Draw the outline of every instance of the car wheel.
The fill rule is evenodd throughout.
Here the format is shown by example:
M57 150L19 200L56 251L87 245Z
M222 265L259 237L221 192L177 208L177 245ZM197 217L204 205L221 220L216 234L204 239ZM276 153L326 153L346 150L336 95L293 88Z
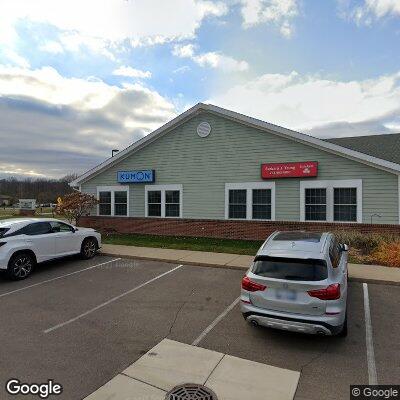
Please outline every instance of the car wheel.
M338 334L339 337L346 337L348 332L347 323L347 311L346 313L345 320L341 331Z
M20 252L22 253L18 253L11 258L8 265L7 273L10 278L14 280L22 280L28 277L32 272L35 264L35 260L33 256L29 253L25 252Z
M94 257L98 248L98 244L96 239L94 238L88 238L83 241L81 248L81 257L84 259L90 259Z

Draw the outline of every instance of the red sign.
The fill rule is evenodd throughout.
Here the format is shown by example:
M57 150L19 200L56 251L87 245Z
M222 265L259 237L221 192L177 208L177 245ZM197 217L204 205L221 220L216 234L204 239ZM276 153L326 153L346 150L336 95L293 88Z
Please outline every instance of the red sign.
M316 177L318 174L318 162L310 161L303 162L279 163L270 163L262 164L261 169L261 175L263 179L276 179L283 178L306 177Z

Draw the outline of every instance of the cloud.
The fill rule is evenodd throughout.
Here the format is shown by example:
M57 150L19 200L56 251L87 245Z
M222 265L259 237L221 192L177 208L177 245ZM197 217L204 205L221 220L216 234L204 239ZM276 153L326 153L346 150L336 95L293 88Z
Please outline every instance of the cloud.
M44 27L55 27L60 31L59 45L71 51L76 51L84 45L93 51L97 51L111 58L115 44L130 42L132 46L148 45L183 39L193 38L204 19L210 17L219 17L227 13L228 9L225 3L221 1L191 0L170 0L166 1L152 0L71 0L67 1L41 0L15 0L0 2L0 41L13 49L18 38L16 27L22 21L37 24ZM43 45L43 51L56 51L55 43Z
M28 60L19 54L14 50L13 49L6 46L2 49L0 49L0 54L2 54L7 60L13 64L23 68L29 68L30 66Z
M283 36L288 38L292 36L294 28L292 24L294 18L298 16L299 12L298 0L241 0L241 12L243 20L243 27L248 28L265 23L271 23L277 26Z
M379 19L390 16L400 16L400 1L396 0L363 0L363 4L352 8L348 1L339 0L339 5L341 9L341 13L343 17L349 18L353 20L358 24L364 24L369 25Z
M58 42L56 41L47 41L39 47L39 50L49 53L54 54L59 54L64 52L63 46Z
M127 84L122 87L109 85L99 80L90 80L62 77L55 69L48 67L32 70L0 65L0 141L7 144L7 151L2 156L0 167L0 174L11 173L16 170L19 175L32 175L36 174L54 177L59 177L71 172L82 172L108 157L111 149L117 148L121 149L147 134L175 116L176 112L172 103L153 90L147 88L141 84Z
M140 78L142 79L151 78L152 75L150 71L144 71L137 69L135 69L129 66L122 66L113 71L113 75L129 77L134 78Z
M76 32L63 32L59 35L57 44L64 50L72 52L79 52L87 50L95 54L101 55L113 61L116 61L116 58L114 54L114 50L119 50L120 46L114 45L109 41L101 38L93 37L89 36Z
M234 86L228 90L212 97L209 102L282 126L303 131L315 131L320 136L332 137L336 135L353 135L356 130L363 134L372 132L377 133L392 131L399 125L400 103L400 71L391 75L383 75L373 79L354 81L344 81L328 79L312 75L304 76L294 72L287 74L265 74L245 83Z
M189 44L185 45L175 45L173 49L173 55L183 58L193 58L194 56L195 50L195 46L192 44Z
M248 70L249 64L245 61L241 60L237 60L229 56L227 56L219 52L209 52L197 54L195 52L195 46L192 44L185 45L175 45L173 49L173 55L182 58L189 58L199 65L203 67L208 67L216 69L220 69L227 72L239 72Z
M185 65L185 66L180 67L174 70L173 72L174 74L183 73L190 71L190 67Z

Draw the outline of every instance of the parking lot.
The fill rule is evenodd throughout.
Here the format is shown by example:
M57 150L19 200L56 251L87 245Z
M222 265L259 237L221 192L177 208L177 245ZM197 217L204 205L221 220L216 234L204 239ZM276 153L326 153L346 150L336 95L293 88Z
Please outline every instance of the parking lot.
M135 361L164 338L171 339L189 344L196 342L199 346L258 362L302 372L295 398L299 400L349 398L349 384L368 384L368 369L363 285L351 281L349 293L349 332L346 338L308 336L252 327L243 320L237 304L229 311L228 307L237 299L243 272L237 270L209 268L98 256L88 261L71 258L41 265L29 280L12 282L0 275L1 354L0 363L1 398L17 398L6 394L4 387L7 380L13 377L25 382L45 382L50 378L63 385L63 394L56 398L72 400L84 398ZM368 284L373 333L374 359L379 384L399 384L400 365L398 361L400 320L398 309L400 286ZM216 325L209 326L218 316L222 317Z

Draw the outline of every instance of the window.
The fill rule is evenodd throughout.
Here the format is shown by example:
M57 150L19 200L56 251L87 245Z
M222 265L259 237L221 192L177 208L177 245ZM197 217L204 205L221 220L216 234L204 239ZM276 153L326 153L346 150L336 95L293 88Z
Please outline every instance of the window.
M255 261L252 268L252 272L257 275L268 278L289 280L298 281L320 281L326 279L328 275L325 261L317 259L301 259L276 257L258 256Z
M165 194L165 216L168 217L179 217L180 213L180 194L179 190L175 190L173 191L166 191Z
M253 189L252 204L252 208L253 214L252 212L253 219L271 219L271 189Z
M326 189L322 188L313 188L305 190L305 221L326 221Z
M357 221L357 188L334 188L334 221Z
M233 189L229 191L229 218L233 218L246 219L247 215L247 191L245 190Z
M119 216L126 216L127 214L127 191L115 191L114 194L114 215Z
M321 181L317 180L307 181L300 181L300 221L307 221L347 222L362 222L362 180L331 180Z
M249 182L247 183L229 183L225 184L225 219L268 220L275 220L275 182Z
M127 216L129 207L129 188L122 186L99 187L97 188L99 204L98 205L98 216Z
M56 221L51 221L50 223L52 230L52 232L72 232L74 231L73 227L64 223Z
M52 229L50 224L47 222L40 222L36 223L33 223L26 226L22 231L22 233L28 235L32 236L46 234L52 233Z
M111 202L112 192L110 191L103 191L99 192L99 215L103 215L108 216L106 215L111 215Z
M178 218L182 217L183 204L182 203L182 193L183 189L182 185L149 185L145 187L146 207L146 217Z
M162 217L161 216L161 203L162 205L161 198L161 191L149 191L148 194L148 216Z

